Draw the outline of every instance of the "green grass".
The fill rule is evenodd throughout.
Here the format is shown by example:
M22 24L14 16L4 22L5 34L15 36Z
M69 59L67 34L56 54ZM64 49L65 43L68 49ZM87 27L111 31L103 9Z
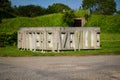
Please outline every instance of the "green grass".
M62 26L60 27L66 26L68 25L64 25L66 24L62 22L62 20L63 14L59 13L57 14L51 14L38 17L34 18L37 19L39 21L41 26L44 27L57 27Z
M23 17L19 17L8 19L3 19L1 24L0 22L0 32L11 33L17 32L19 28L24 27L54 27L63 26L61 27L67 26L63 21L62 23L62 18L63 14L59 13L55 13L57 14L52 14L41 16L40 16L33 18Z
M3 19L1 23L0 24L0 32L11 33L17 32L19 28L24 27L60 27L58 26L64 27L69 26L64 22L62 20L63 14L61 13L54 13L56 14L52 14L41 16L36 17L32 18L24 17L19 17L8 19ZM88 21L85 26L91 27L95 27L97 26L101 28L101 32L104 33L120 33L120 15L91 15L88 20ZM82 10L78 11L75 11L75 15L76 17L85 16L85 14L88 14L88 10Z
M88 10L77 10L79 11L75 11L75 16L78 17L82 17L90 13L89 12Z
M107 51L107 53L120 54L120 34L118 33L108 33L104 34L106 33L103 34L102 32L101 37L101 43L102 47L100 52L102 53L106 53Z
M87 50L73 51L63 51L59 53L48 52L44 53L38 52L34 52L25 50L21 50L23 51L17 49L17 47L12 46L8 46L4 48L0 48L0 56L13 56L13 57L17 56L21 57L19 56L79 56L94 55L120 55L120 35L118 34L107 34L109 33L103 34L102 32L101 37L101 49L95 50Z
M91 15L90 18L89 17L87 24L86 22L86 26L90 27L88 26L94 27L95 26L96 27L97 26L101 28L101 32L104 33L120 33L120 15Z

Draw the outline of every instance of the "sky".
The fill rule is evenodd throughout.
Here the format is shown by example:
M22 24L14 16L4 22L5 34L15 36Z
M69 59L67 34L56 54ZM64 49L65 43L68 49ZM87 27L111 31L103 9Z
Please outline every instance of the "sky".
M9 0L11 1L13 6L16 5L16 6L25 5L29 5L30 4L42 6L42 7L47 8L48 6L53 4L54 3L62 3L69 6L71 8L75 10L78 10L80 7L82 3L82 0ZM117 2L117 9L120 10L120 6L119 3L120 5L120 0L116 0Z

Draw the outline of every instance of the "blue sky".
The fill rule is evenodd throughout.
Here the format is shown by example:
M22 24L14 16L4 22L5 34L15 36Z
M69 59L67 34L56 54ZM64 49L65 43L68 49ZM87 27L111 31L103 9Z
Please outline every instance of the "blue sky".
M54 3L62 3L67 5L71 8L75 10L79 9L80 5L81 7L82 1L83 0L10 0L12 3L12 5L17 5L15 6L24 5L29 5L30 4L39 5L46 8L50 5L52 5ZM119 9L120 11L120 7L119 3L120 5L120 0L116 0L117 2L117 9Z

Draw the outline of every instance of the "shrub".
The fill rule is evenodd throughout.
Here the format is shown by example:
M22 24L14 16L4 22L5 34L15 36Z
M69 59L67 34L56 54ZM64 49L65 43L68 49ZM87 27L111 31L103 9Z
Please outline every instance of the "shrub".
M16 16L10 13L0 9L0 22L1 24L2 19L7 18L14 18Z
M73 26L74 25L74 21L75 15L73 11L68 11L64 13L63 18L63 22L64 22L69 26Z
M17 32L12 33L14 34L1 33L0 34L0 47L11 46L16 46L17 44Z

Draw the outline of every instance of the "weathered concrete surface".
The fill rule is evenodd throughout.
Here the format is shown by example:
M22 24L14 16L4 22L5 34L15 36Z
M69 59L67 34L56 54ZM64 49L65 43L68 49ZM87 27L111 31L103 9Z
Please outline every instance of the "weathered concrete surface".
M116 55L118 56L90 56L70 57L72 56L66 57L0 57L0 80L120 80L120 56Z
M23 50L40 51L47 51L47 50L55 52L55 51L59 51L58 52L62 50L73 50L77 51L75 50L86 49L100 49L100 27L43 27L45 28L41 27L34 28L30 27L32 28L20 28L18 31L18 48Z

